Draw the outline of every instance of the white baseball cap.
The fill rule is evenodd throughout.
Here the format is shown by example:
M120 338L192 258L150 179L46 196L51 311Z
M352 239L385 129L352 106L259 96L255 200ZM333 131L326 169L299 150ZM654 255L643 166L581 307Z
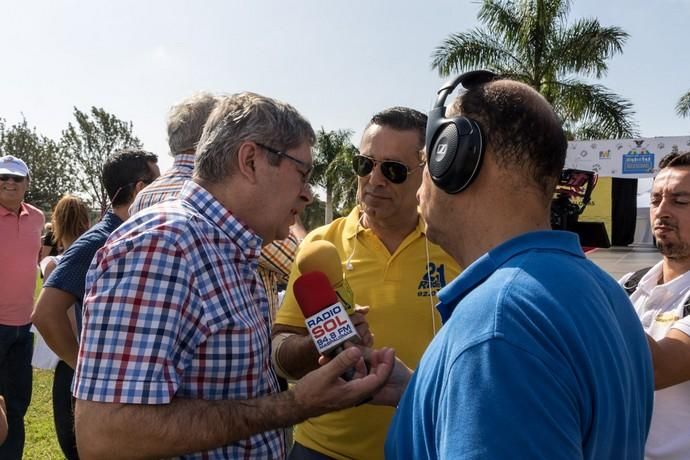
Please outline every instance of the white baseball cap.
M18 176L25 177L29 175L29 169L24 161L11 155L0 157L0 174L5 174L14 175Z

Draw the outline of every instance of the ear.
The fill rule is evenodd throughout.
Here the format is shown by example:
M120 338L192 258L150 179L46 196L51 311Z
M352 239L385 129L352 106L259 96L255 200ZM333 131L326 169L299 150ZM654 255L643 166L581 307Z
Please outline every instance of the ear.
M147 186L147 184L140 180L135 185L134 190L134 194L136 197L136 193L137 194Z
M257 163L259 154L257 145L253 142L249 141L245 141L239 147L237 156L238 166L237 170L239 174L251 183L256 183L257 173Z

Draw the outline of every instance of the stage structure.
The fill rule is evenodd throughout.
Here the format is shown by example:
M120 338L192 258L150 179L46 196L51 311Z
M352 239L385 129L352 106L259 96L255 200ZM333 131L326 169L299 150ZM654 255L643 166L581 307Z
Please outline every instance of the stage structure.
M658 170L659 161L669 153L690 151L690 136L677 136L629 139L620 139L585 141L570 141L568 147L565 168L570 169L592 171L598 175L598 182L591 196L591 200L578 219L580 223L594 223L605 226L608 238L613 245L627 245L633 243L637 218L637 179L653 177ZM649 225L643 218L640 225ZM649 208L640 210L641 213L647 213Z

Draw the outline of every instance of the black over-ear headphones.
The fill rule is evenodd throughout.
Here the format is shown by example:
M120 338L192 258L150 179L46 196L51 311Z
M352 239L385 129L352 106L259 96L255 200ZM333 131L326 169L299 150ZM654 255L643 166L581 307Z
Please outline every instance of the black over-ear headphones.
M441 189L450 194L458 193L467 188L479 173L484 153L484 139L479 124L474 120L464 116L445 118L445 101L458 85L468 88L497 79L498 75L486 70L477 70L465 73L445 83L437 92L438 96L433 109L429 112L426 133L426 143L427 161L429 172L434 183Z

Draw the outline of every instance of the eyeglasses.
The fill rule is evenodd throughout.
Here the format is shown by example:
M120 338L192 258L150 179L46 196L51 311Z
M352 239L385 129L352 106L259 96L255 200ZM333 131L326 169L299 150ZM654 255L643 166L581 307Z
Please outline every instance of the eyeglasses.
M8 175L0 175L0 182L12 181L15 183L22 183L27 178L22 176Z
M288 154L260 143L255 143L260 147L268 152L277 156L286 158L294 162L298 166L297 171L301 174L302 178L302 182L304 185L308 185L312 175L313 171L313 166L302 160L296 158Z
M406 181L408 175L418 168L423 167L425 162L421 162L413 169L408 168L404 163L392 160L378 161L370 157L359 154L353 157L352 165L355 172L358 176L363 177L369 175L377 164L380 165L381 172L386 179L395 184L400 184Z

